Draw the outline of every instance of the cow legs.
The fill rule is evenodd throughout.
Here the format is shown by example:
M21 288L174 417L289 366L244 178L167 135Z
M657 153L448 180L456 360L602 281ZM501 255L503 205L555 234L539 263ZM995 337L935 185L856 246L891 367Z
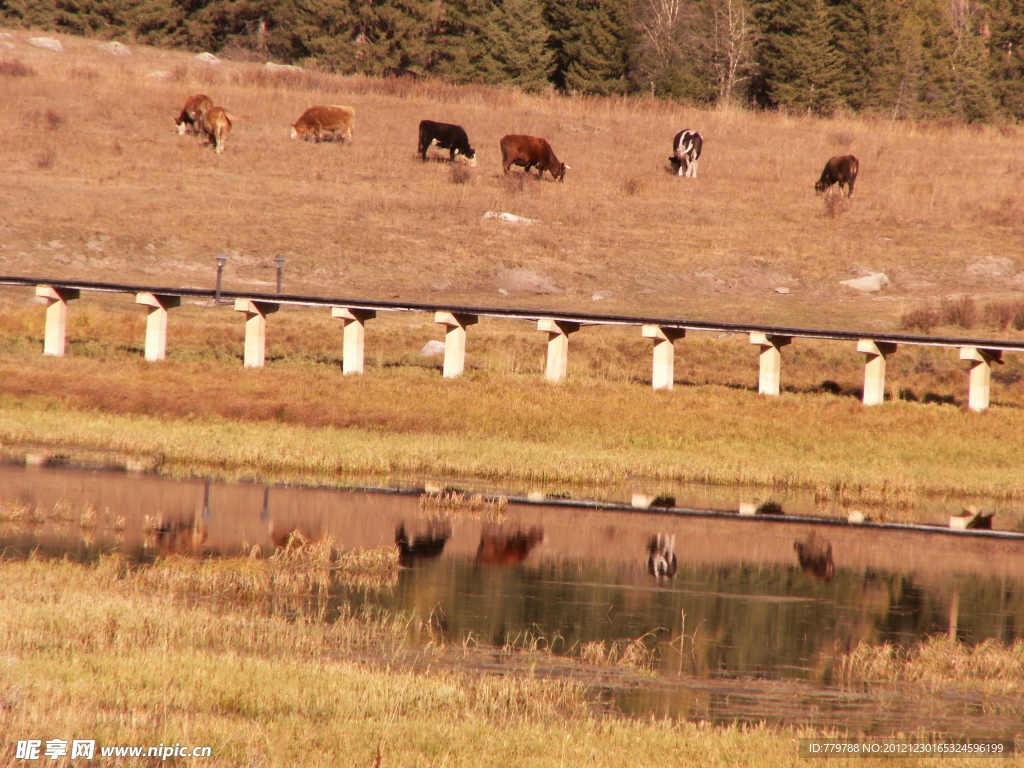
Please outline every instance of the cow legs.
M697 178L697 172L698 160L694 160L688 164L686 175L689 178Z

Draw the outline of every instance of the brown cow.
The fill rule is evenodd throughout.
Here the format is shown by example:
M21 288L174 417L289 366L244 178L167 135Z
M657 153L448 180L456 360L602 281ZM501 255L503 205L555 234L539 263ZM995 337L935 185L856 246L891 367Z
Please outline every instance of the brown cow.
M188 133L199 133L201 129L200 124L204 114L213 107L213 102L209 97L203 94L195 94L188 98L180 114L175 120L175 124L180 135Z
M794 549L797 554L799 564L804 573L810 578L827 583L831 581L834 575L834 563L831 544L828 540L820 539L813 533L802 541L794 541Z
M524 167L526 173L533 167L538 167L538 178L542 177L545 171L550 171L554 180L563 181L565 172L571 168L567 165L558 161L549 143L545 139L526 135L507 135L501 139L500 145L502 153L503 173L507 173L512 165Z
M840 195L842 195L844 183L847 188L847 196L852 196L855 182L859 169L859 162L854 155L832 157L827 163L819 180L815 185L816 193L821 194L834 184L838 185Z
M527 534L520 530L513 534L497 532L482 531L476 558L477 564L488 565L514 565L522 563L530 552L545 539L541 528L532 527Z
M229 114L225 108L215 106L205 112L200 122L200 128L206 136L209 143L213 144L216 153L222 153L224 148L224 142L232 127L232 122L241 118Z
M330 105L326 106L313 106L306 110L296 123L292 124L291 139L306 138L311 134L317 142L322 140L324 131L331 132L333 136L339 130L342 138L351 140L353 130L354 108L346 106Z

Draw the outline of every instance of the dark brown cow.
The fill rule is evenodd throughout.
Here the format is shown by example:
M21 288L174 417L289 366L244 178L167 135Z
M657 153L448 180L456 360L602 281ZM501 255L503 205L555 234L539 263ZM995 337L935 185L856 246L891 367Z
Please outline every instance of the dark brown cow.
M476 166L475 151L469 143L468 136L463 127L459 125L443 123L427 120L421 120L419 127L419 134L418 151L425 162L429 146L435 145L442 149L448 149L450 153L450 161L454 163L456 156L460 154L465 157L471 166Z
M296 123L292 124L291 139L306 138L311 134L316 142L322 141L324 131L335 135L339 130L341 137L348 140L352 138L355 111L352 107L332 105L313 106L306 110Z
M200 125L203 115L214 106L212 100L204 94L195 94L188 98L180 114L175 120L175 124L180 135L188 133L199 133L201 129Z
M398 550L400 564L407 567L418 561L433 559L441 555L451 535L450 527L443 525L438 526L430 525L426 534L420 534L410 537L406 530L404 523L400 523L395 535L395 543Z
M823 193L834 184L838 185L840 195L842 195L843 185L847 186L847 196L852 196L855 182L859 169L859 162L854 155L832 157L827 163L819 180L815 185L815 189L818 194Z
M532 168L537 166L539 179L545 171L550 171L553 179L560 182L564 180L565 171L572 169L567 165L558 161L549 143L545 139L526 135L507 135L501 139L500 145L502 153L503 173L507 173L512 165L524 167L526 173Z
M483 565L514 565L522 563L530 552L544 539L543 530L533 526L527 534L519 530L513 534L482 531L476 559L477 563Z

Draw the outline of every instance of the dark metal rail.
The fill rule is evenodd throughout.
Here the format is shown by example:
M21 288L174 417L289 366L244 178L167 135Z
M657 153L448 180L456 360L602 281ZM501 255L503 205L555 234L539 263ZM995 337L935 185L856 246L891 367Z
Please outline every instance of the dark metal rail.
M544 318L584 325L615 325L634 326L651 325L697 331L733 333L762 333L773 336L843 341L872 340L878 342L943 347L975 347L994 350L1024 351L1024 341L968 337L945 337L858 330L854 331L707 321L685 318L584 313L529 309L511 309L497 307L371 300L366 298L312 296L288 294L272 294L221 290L221 299L241 299L285 305L339 307L385 311L415 311L428 312L443 311L461 314L535 321ZM185 298L215 299L215 290L190 287L174 287L67 280L37 277L0 276L0 285L32 287L42 285L86 291L125 293L148 293Z

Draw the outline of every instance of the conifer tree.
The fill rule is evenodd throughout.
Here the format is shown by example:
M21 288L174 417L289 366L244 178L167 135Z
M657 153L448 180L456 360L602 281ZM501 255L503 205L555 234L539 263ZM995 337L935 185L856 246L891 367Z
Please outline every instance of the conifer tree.
M1003 113L1018 121L1024 120L1024 0L992 0L990 4L991 16L989 31L988 47L993 96Z
M482 81L489 84L511 84L530 91L541 90L550 85L549 76L552 66L552 53L547 47L549 32L544 22L539 0L500 0L486 17L482 29L487 47L480 61Z
M633 42L633 32L627 0L556 0L547 4L545 17L552 32L549 44L553 52L553 69L551 80L563 90L600 94L623 93L628 89L628 74L629 52Z
M458 83L481 82L482 61L488 48L484 22L496 8L492 0L448 0L442 10L439 26L438 47L438 62L434 70Z

